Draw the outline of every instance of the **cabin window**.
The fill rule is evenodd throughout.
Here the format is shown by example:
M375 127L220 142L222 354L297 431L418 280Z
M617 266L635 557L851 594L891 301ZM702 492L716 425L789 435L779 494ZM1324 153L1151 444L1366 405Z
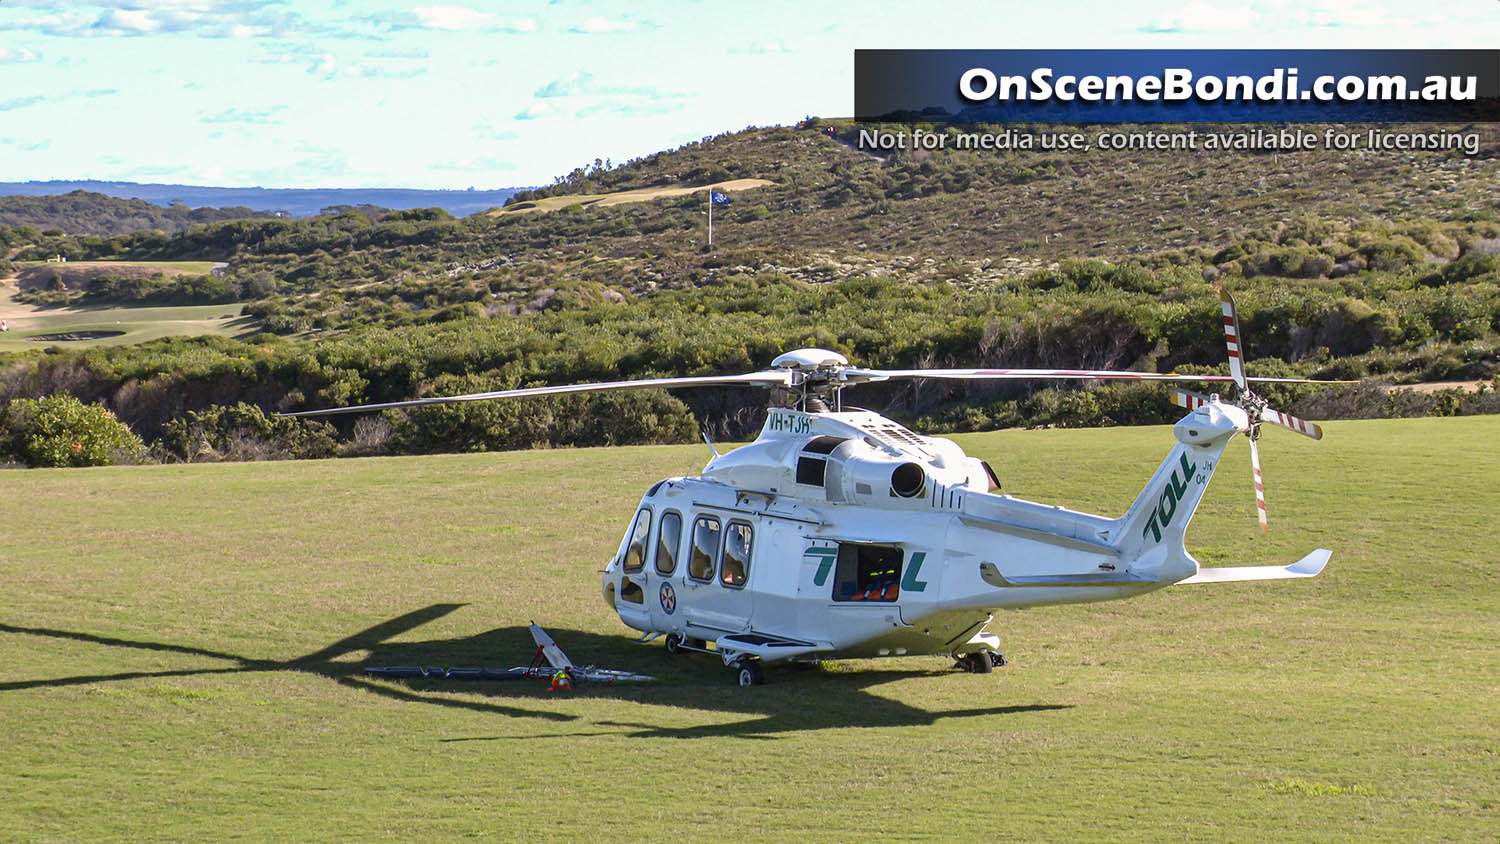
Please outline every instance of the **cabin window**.
M903 561L903 550L896 546L840 543L832 596L835 601L862 601L878 602L895 601L899 596L899 587Z
M643 507L638 513L627 548L623 565L624 571L630 573L641 571L644 566L648 539L650 531L652 516L651 511Z
M752 545L753 532L750 525L740 522L731 522L728 526L722 558L720 579L723 585L733 588L742 588L747 581Z
M655 560L655 570L659 575L670 576L676 571L676 557L679 552L681 535L682 519L680 514L674 511L664 513L660 528Z
M708 581L714 577L715 560L718 554L721 526L717 518L702 515L695 520L688 569L689 576L695 580Z

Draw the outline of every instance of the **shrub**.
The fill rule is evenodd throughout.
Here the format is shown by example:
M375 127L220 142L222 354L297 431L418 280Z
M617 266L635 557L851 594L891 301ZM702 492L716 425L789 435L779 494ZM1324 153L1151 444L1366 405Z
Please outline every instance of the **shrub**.
M230 406L213 405L202 411L191 411L184 417L166 422L160 444L171 456L189 462L228 460L265 460L332 457L337 446L332 426L325 422L287 417L267 417L259 407L243 402Z
M21 460L34 467L67 467L94 466L139 462L145 455L144 443L127 426L116 419L111 411L98 404L85 405L73 396L59 393L39 399L16 399L0 411L0 454Z

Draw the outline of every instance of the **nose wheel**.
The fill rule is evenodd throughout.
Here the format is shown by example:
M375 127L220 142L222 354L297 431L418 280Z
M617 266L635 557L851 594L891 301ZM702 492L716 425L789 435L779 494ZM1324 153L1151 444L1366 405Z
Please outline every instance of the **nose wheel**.
M966 672L979 674L990 673L997 667L1002 667L1008 664L1004 656L998 652L990 651L980 651L957 656L955 667Z

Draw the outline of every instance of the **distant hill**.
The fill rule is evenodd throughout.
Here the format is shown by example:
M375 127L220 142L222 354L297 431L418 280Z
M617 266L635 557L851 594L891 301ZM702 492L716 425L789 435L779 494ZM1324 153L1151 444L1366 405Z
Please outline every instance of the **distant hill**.
M507 188L492 190L425 190L382 188L338 189L284 189L220 187L83 180L73 181L0 182L0 195L40 196L59 195L81 190L127 199L139 199L160 206L182 205L190 207L224 207L241 206L264 212L281 211L295 217L312 216L329 207L367 205L398 210L415 208L438 207L460 217L501 206L522 188Z
M163 207L138 199L123 199L82 190L77 190L61 195L33 196L0 196L0 224L14 227L29 226L42 230L58 229L68 234L110 235L155 230L173 233L182 231L193 225L254 217L276 217L277 212L259 211L243 206L224 208L190 208L183 206Z

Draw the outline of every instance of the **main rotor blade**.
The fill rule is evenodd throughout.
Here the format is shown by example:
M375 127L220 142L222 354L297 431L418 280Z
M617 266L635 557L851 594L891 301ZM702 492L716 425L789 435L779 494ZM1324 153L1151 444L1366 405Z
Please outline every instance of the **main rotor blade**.
M1218 284L1217 289L1221 302L1224 326L1231 376L1242 392L1248 390L1241 353L1240 328L1233 299L1226 287Z
M1264 534L1269 535L1267 516L1266 503L1262 476L1258 454L1258 448L1256 439L1250 438L1249 443L1259 525Z
M1179 389L1175 391L1172 396L1173 403L1189 410L1194 410L1209 403L1212 400L1207 396L1192 392Z
M850 368L847 372L852 381L855 377L874 379L903 378L928 378L970 380L1046 380L1059 379L1087 380L1091 379L1202 382L1234 382L1233 376L1213 375L1197 375L1110 370L1036 369L941 369L873 370ZM1264 377L1247 379L1251 381L1266 383L1300 383L1323 384L1357 383L1352 381Z
M663 378L526 388L342 407L278 414L282 416L312 416L359 412L392 408L475 401L615 390L650 388L674 388L729 385L772 386L790 387L791 373L782 369L736 375Z
M1322 438L1323 434L1321 427L1315 423L1266 407L1261 413L1263 421L1275 424L1317 440Z

